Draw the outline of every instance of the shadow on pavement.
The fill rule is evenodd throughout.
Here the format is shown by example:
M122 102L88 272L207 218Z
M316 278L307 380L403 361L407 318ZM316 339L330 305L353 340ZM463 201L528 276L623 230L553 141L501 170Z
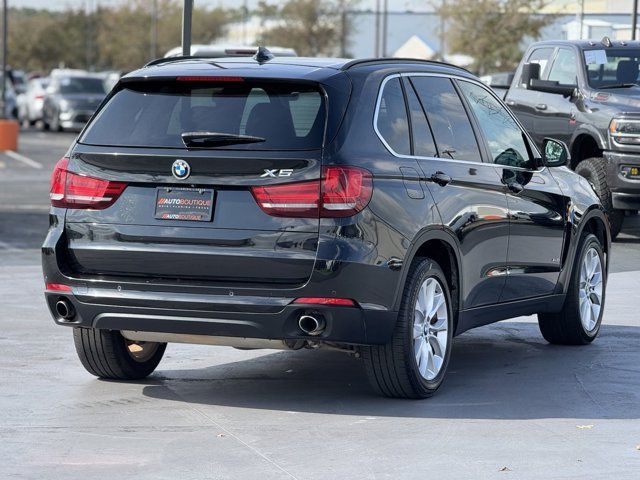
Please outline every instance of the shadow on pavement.
M196 404L270 410L345 415L475 419L599 418L628 419L640 418L640 365L637 346L640 341L640 327L604 326L600 337L594 344L584 347L565 347L548 345L541 337L535 323L508 322L470 332L456 339L447 379L437 395L425 401L396 400L377 397L368 388L362 363L339 352L323 351L278 352L249 360L194 370L162 371L144 383L143 394L149 397Z

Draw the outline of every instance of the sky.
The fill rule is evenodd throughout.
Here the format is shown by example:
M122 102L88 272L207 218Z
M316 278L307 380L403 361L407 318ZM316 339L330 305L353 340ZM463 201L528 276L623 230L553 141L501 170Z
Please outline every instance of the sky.
M124 1L125 0L8 0L10 6L17 7L26 7L56 9L63 9L68 6L72 6L76 8L81 7L88 2L92 5L99 4L112 4ZM401 11L410 10L419 11L430 10L431 0L388 0L390 10ZM237 7L243 5L244 0L193 0L198 5L205 5L231 7ZM359 9L375 9L376 0L360 0ZM258 0L247 0L250 6L257 4ZM283 3L283 0L270 0L270 3Z

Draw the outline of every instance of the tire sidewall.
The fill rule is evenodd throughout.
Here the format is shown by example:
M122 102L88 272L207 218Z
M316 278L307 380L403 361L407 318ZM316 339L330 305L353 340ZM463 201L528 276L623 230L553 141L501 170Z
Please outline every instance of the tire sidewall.
M438 389L445 377L451 354L453 337L453 314L450 290L443 271L436 262L426 258L416 266L416 272L405 296L403 310L405 318L403 319L407 324L404 341L405 345L405 357L407 364L407 368L410 373L410 381L416 386L419 391L429 394ZM420 287L429 278L434 278L439 282L446 300L448 321L447 346L442 366L436 377L432 380L427 380L420 374L415 357L413 333L414 317L414 308Z
M592 234L587 234L582 242L576 259L577 259L572 276L572 285L569 294L577 298L576 305L579 331L581 336L588 342L593 341L598 335L602 322L606 300L607 272L602 247L596 236ZM581 319L579 303L580 277L582 266L586 253L591 247L595 248L598 253L602 274L602 284L603 290L599 317L596 323L596 327L590 332L585 329L582 323Z

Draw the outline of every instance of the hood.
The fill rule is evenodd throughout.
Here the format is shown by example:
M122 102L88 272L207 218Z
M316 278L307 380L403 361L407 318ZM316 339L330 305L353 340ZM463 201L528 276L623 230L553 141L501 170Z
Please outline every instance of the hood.
M623 112L640 112L640 86L621 88L598 90L593 90L590 96L590 100L619 108Z

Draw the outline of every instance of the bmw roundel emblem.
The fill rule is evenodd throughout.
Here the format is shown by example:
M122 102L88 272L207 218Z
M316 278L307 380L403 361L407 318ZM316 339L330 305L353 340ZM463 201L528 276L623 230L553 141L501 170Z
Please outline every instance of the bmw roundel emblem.
M172 166L172 173L174 177L181 180L187 178L190 174L190 165L185 161L181 159L177 159Z

